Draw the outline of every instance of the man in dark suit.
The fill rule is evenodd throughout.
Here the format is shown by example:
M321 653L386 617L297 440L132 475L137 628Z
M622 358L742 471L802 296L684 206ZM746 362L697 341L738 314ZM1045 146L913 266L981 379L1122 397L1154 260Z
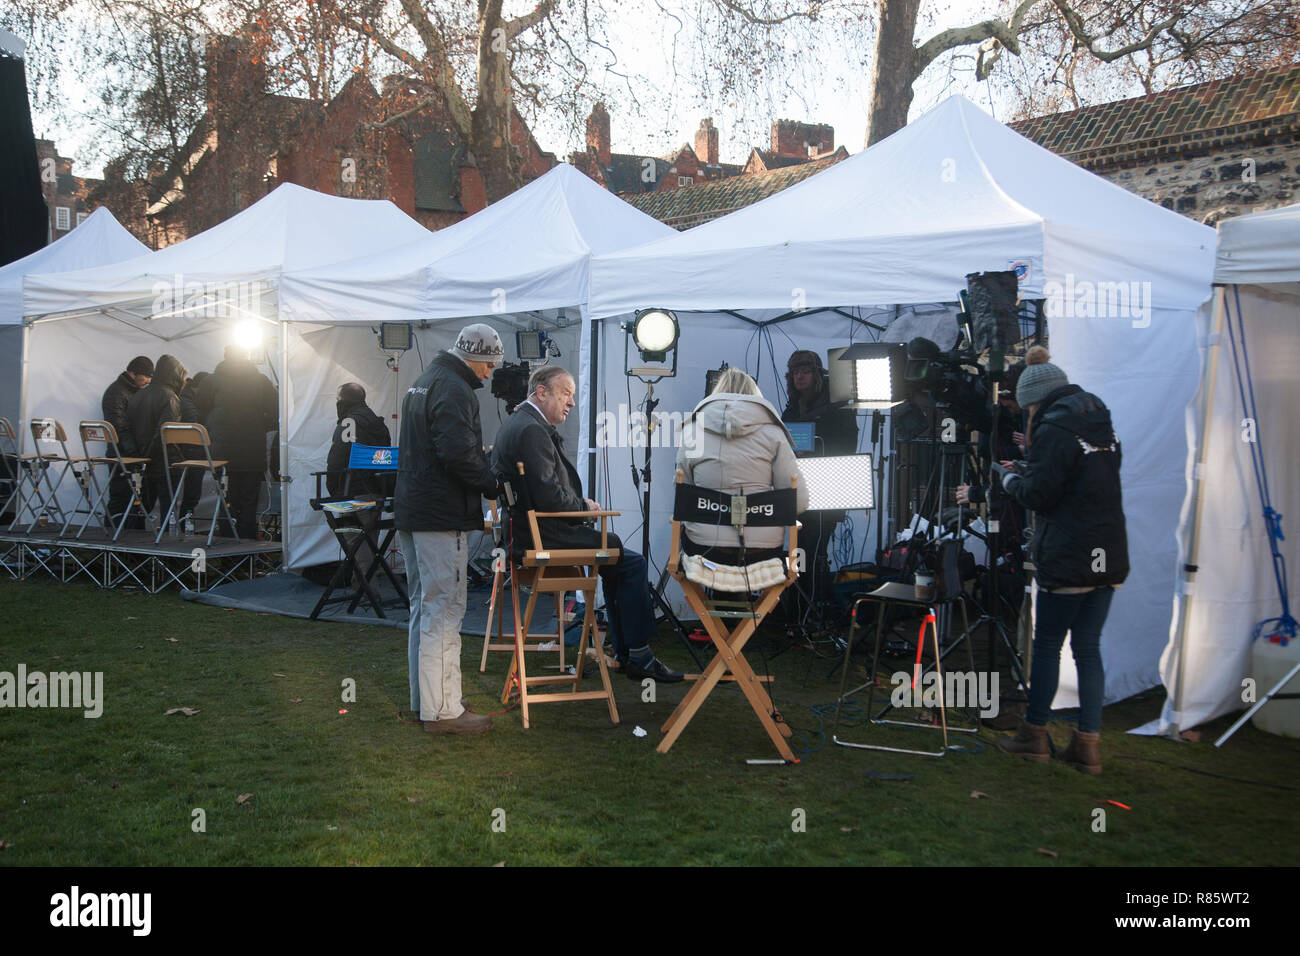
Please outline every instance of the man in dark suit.
M597 502L583 496L579 474L563 453L563 440L555 430L574 406L575 382L569 372L557 366L544 366L531 374L528 399L518 406L497 435L493 452L493 469L502 480L509 480L516 491L516 504L511 514L516 559L528 546L527 508L545 512L600 510ZM620 549L620 561L599 568L609 617L611 638L622 669L634 681L648 677L667 683L682 681L683 674L669 670L654 655L648 644L657 628L651 604L644 557L623 547L617 535L610 534L608 547ZM600 547L600 532L581 519L546 518L538 520L543 546L556 549ZM515 463L524 463L522 487Z

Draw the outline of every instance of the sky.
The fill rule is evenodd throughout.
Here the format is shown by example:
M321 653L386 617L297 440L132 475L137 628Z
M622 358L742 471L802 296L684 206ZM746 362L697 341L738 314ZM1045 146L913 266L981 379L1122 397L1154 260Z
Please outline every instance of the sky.
M702 118L711 117L720 132L722 162L744 163L751 146L768 147L771 122L779 118L830 124L835 130L835 143L855 153L864 147L869 91L870 36L846 39L834 33L814 49L792 37L786 62L803 62L804 68L787 77L756 76L741 97L729 96L687 78L697 68L692 64L713 54L708 48L693 49L680 38L700 26L687 22L680 28L665 17L648 15L646 6L614 5L607 37L618 58L616 69L637 76L636 91L646 107L639 116L629 104L624 81L611 73L599 78L610 84L611 141L614 152L663 155L692 140ZM92 94L73 71L66 71L61 92L73 115L64 120L40 108L32 109L36 136L54 140L61 155L72 156L76 175L99 177L105 157L90 152L96 139L95 106ZM933 63L916 86L911 115L913 119L953 92L960 92L998 117L998 94L973 79L972 59L961 64ZM982 18L995 11L997 5L977 0L957 0L951 3L923 5L921 35ZM550 114L533 124L540 146L562 158L581 146L581 119ZM29 59L42 53L29 47Z

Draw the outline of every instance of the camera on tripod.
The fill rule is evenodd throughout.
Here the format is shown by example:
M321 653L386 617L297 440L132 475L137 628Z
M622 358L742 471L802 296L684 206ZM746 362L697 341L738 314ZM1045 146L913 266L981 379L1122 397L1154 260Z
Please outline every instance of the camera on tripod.
M527 361L516 363L504 362L493 371L490 382L491 394L495 397L505 401L507 414L512 414L516 407L528 398L528 383L530 376L530 368Z

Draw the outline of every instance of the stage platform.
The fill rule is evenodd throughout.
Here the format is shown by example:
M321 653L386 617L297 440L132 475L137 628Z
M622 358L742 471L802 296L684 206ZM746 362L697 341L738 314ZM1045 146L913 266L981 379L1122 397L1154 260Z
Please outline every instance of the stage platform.
M202 592L227 582L253 578L282 569L282 550L280 542L241 541L215 537L209 547L205 533L178 538L166 537L155 546L152 532L125 530L116 542L100 529L88 527L79 540L71 535L65 537L37 528L30 532L0 530L0 567L17 581L43 574L65 583L85 578L104 588L133 587L155 594L174 585L185 590Z

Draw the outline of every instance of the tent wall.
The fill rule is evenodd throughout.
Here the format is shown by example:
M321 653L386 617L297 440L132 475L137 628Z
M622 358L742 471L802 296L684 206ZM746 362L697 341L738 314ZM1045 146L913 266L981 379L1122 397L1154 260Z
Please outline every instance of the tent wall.
M22 361L23 329L22 325L0 325L0 416L9 420L16 429L20 427L21 407Z
M1201 491L1203 500L1193 593L1178 596L1169 635L1176 639L1181 615L1188 615L1181 651L1172 639L1161 660L1161 674L1170 695L1159 721L1141 729L1153 732L1178 732L1243 707L1242 679L1251 676L1251 635L1257 623L1280 612L1260 498L1257 490L1237 376L1226 328L1218 343L1218 369L1210 402L1208 444ZM1300 295L1276 287L1246 286L1238 290L1259 413L1255 436L1267 467L1273 507L1289 520L1280 546L1293 575L1300 564L1300 535L1295 532L1295 516L1300 514L1300 484L1295 449L1300 446L1300 378L1300 335L1296 334ZM1178 567L1191 558L1186 551L1193 511L1194 462L1199 455L1188 455L1179 541ZM1187 412L1187 441L1195 447L1202 433L1198 401ZM1211 308L1200 314L1202 339L1214 327ZM1202 388L1209 388L1211 350L1205 349L1207 359ZM1224 294L1235 318L1237 305L1230 285Z
M316 487L312 472L324 470L337 418L335 406L337 387L347 382L359 382L366 388L368 405L387 422L395 445L400 436L400 421L393 417L400 409L402 397L424 368L440 350L453 346L460 327L481 320L496 327L501 336L508 361L517 361L513 335L515 317L526 323L530 316L477 317L414 330L419 347L400 355L396 374L387 364L387 353L379 352L377 336L368 325L322 325L311 323L286 323L288 347L287 359L289 387L286 392L287 473L290 477L285 559L287 567L298 568L340 559L341 552L321 515L309 506ZM491 396L489 381L477 392L485 442L489 447L505 416L505 403ZM550 360L577 373L580 327L577 322L566 328L548 330L563 354ZM559 430L569 448L577 448L580 410L575 409Z

